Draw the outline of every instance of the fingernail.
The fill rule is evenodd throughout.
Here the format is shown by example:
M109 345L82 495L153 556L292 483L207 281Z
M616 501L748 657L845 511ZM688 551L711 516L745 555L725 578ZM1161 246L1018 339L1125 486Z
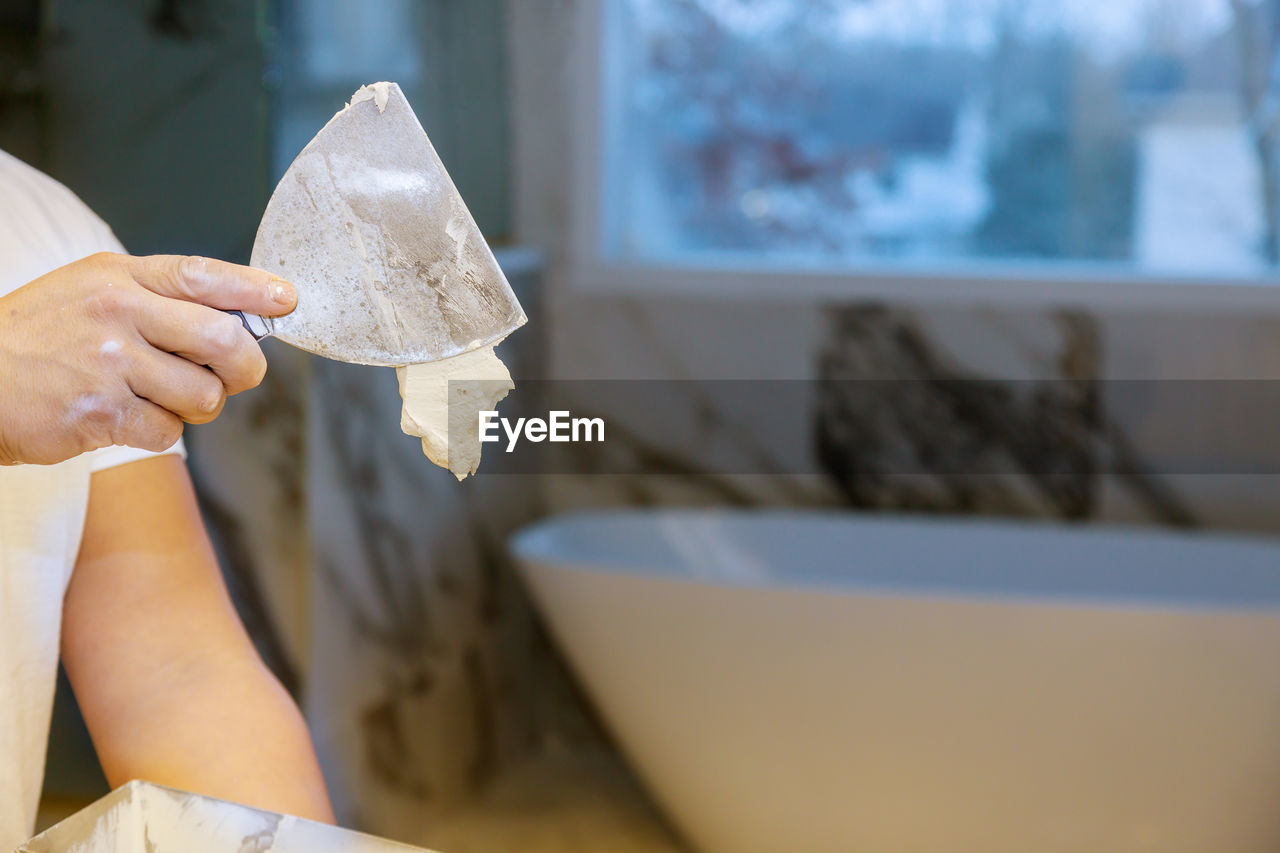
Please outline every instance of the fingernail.
M296 299L296 292L292 285L281 279L274 279L269 286L272 300L278 304L284 306L292 305Z
M201 410L205 413L212 413L217 409L221 399L217 397L211 397L202 402L200 406Z

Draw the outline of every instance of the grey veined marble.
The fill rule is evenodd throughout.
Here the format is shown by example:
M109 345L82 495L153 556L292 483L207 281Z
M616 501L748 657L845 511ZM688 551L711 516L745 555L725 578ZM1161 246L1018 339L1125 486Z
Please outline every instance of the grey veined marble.
M417 848L311 821L251 808L135 780L25 843L17 853L413 853Z

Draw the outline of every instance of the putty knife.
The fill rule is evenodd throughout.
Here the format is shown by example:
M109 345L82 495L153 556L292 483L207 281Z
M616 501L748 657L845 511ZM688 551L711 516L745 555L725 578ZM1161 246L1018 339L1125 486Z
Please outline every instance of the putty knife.
M272 319L240 315L255 338L272 335L294 346L335 360L372 365L401 365L435 361L495 343L527 321L523 310L403 93L395 83L378 83L358 89L348 106L332 118L291 164L271 197L257 233L250 264L282 276L298 288L297 310L286 316Z

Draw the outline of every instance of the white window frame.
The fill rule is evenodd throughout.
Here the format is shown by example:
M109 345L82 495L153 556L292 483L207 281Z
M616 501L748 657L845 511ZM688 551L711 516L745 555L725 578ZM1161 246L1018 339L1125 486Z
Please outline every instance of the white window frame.
M620 148L610 136L622 131L618 105L606 101L617 65L604 61L619 33L616 17L621 0L579 0L575 7L573 55L569 58L571 75L571 199L568 272L571 285L594 295L643 296L746 297L781 301L864 300L938 304L977 303L1040 307L1051 306L1115 310L1134 309L1187 310L1280 315L1280 274L1207 276L1203 274L1177 275L1137 272L1106 264L1068 261L1043 263L961 261L927 265L873 262L827 267L805 267L732 257L720 262L707 257L680 263L650 263L609 257L604 249L611 207L607 202L609 176L617 174L610 160Z

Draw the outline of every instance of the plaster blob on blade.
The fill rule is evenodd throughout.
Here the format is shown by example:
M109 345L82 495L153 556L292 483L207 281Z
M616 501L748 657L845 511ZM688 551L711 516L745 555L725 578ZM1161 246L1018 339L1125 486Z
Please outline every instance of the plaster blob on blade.
M489 346L436 362L426 363L397 368L397 377L403 402L401 427L404 432L421 438L423 451L432 462L451 471L460 481L477 470L481 453L478 428L480 412L493 410L514 386L507 368Z

